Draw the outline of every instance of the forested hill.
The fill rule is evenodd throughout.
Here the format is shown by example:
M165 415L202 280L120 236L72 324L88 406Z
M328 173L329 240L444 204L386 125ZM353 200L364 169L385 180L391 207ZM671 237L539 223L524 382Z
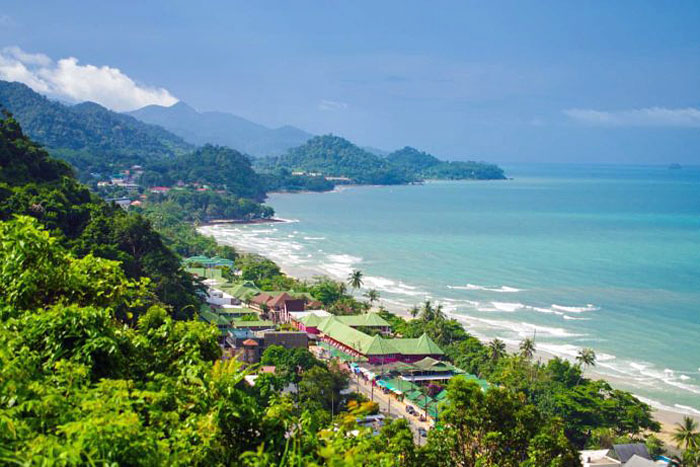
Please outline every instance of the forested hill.
M316 173L328 177L346 177L355 183L366 184L400 184L407 183L417 180L414 176L400 168L394 167L386 160L355 145L344 138L332 135L325 135L312 138L303 145L290 150L284 155L264 162L266 167L282 167L294 171L300 171L310 173Z
M42 96L23 84L15 82L0 81L0 107L11 112L29 136L49 149L52 153L68 161L80 171L103 172L110 170L110 162L118 159L123 165L142 164L153 158L168 157L194 150L192 145L160 127L144 123L130 116L111 111L97 104L88 102L72 106L65 105Z
M191 277L182 270L179 259L165 246L161 237L142 216L125 211L100 199L74 178L71 169L65 162L52 159L47 152L24 135L17 121L10 117L0 120L0 221L9 221L17 215L27 215L36 219L59 240L60 245L78 258L88 255L121 262L120 267L128 279L150 278L150 288L159 302L173 306L177 312L191 315L199 303ZM1 277L2 281L20 281L24 276ZM85 280L90 281L90 270L85 270ZM40 288L35 291L40 295L49 292ZM51 273L46 273L45 281L52 281ZM38 256L35 261L49 260Z
M481 180L497 180L506 178L502 169L496 165L482 162L466 161L442 161L434 156L411 147L405 147L386 156L387 161L392 165L413 173L418 177L426 179L437 179L460 180L468 179Z
M502 169L496 165L481 162L463 161L442 161L434 156L410 147L406 147L382 157L359 147L344 138L331 135L326 135L313 138L301 146L291 149L284 155L261 163L262 168L282 167L288 170L319 174L328 177L347 177L353 182L363 184L402 184L426 179L477 180L497 180L506 178Z
M276 128L270 128L232 114L223 112L199 112L182 101L169 107L151 105L128 113L144 122L159 125L190 142L199 145L211 144L224 145L254 156L267 156L283 154L288 149L302 144L313 136L298 128L287 126Z

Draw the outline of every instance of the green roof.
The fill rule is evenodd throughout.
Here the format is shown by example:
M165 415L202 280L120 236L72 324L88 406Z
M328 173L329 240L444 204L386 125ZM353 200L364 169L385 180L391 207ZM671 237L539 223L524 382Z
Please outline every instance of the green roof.
M387 388L391 390L405 394L410 393L414 391L418 391L418 386L408 381L404 380L400 378L395 378L388 380L382 380Z
M347 346L356 350L365 355L383 355L396 353L394 349L383 345L379 336L370 336L349 326L342 322L335 316L325 317L317 327L327 336Z
M356 327L362 326L369 327L387 327L391 325L376 313L365 313L363 314L356 315L352 315L336 316L340 321L349 326Z
M426 357L412 364L417 368L416 369L421 371L438 372L460 372L463 370L460 370L453 365L448 362L437 360L431 357Z
M257 320L253 321L243 320L233 320L232 322L233 326L237 328L266 327L272 328L276 325L271 321L265 320Z
M307 315L300 319L299 321L307 327L318 327L323 320L327 318L328 317L322 317L312 313L312 314Z
M203 321L217 325L222 325L229 326L229 321L223 317L222 317L215 313L208 310L200 309L199 316Z
M443 351L425 334L418 338L408 339L386 339L379 336L370 336L349 326L336 316L331 316L323 319L317 327L322 332L329 337L365 355L391 355L395 354L412 355L442 355Z
M398 353L405 355L443 355L444 353L441 348L424 333L423 335L418 338L408 338L396 339L390 340Z

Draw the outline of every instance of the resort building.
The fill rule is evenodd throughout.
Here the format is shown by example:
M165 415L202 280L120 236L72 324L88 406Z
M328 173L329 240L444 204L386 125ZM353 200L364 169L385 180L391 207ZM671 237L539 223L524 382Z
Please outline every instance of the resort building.
M390 324L377 313L365 313L354 315L342 315L334 316L334 318L342 323L355 329L374 329L385 335L391 332ZM328 318L333 315L323 310L311 310L303 313L290 313L290 318L289 322L298 329L305 331L310 334L320 334L319 326Z
M425 334L417 338L400 338L390 339L377 335L371 336L345 323L337 316L330 316L321 321L316 328L322 341L346 353L373 364L383 364L395 362L416 362L425 358L430 357L437 360L442 358L444 352Z

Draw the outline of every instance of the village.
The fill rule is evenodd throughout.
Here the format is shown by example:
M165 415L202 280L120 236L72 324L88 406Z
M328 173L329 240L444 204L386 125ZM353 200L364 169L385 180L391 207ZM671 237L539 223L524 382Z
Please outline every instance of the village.
M308 349L318 360L337 363L350 377L348 391L353 391L378 404L380 413L365 416L357 420L358 426L371 427L377 434L387 417L404 419L409 423L417 445L424 444L430 430L439 425L442 403L447 400L447 382L457 376L473 381L485 392L491 387L488 382L457 367L448 361L442 349L426 333L416 338L405 338L395 333L390 323L373 311L343 315L335 315L323 309L323 304L309 294L290 291L262 291L251 281L225 279L221 268L234 268L233 260L215 257L196 256L184 259L185 267L207 287L206 296L199 313L199 319L217 327L220 332L220 342L225 360L235 358L250 366L253 372L244 379L253 387L260 374L276 372L274 366L259 365L263 354L270 346L280 346L286 349ZM641 467L670 465L667 458L654 458L643 443L615 444L611 449L583 450L579 452L583 467ZM295 387L287 387L286 391L295 392Z

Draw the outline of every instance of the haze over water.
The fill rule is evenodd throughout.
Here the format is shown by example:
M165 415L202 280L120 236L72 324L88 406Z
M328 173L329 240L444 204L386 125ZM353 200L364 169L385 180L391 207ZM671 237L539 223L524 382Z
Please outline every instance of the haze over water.
M506 173L515 180L488 182L432 182L422 186L354 187L326 194L275 194L268 199L279 217L296 221L290 223L202 228L224 242L268 256L296 275L326 274L344 280L352 268L365 272L365 287L378 289L386 306L406 308L430 298L441 303L474 334L485 338L499 337L511 343L536 334L537 349L572 358L580 347L594 347L598 356L597 371L611 377L617 386L676 410L700 413L700 168L673 170L661 167L598 166L506 166Z

